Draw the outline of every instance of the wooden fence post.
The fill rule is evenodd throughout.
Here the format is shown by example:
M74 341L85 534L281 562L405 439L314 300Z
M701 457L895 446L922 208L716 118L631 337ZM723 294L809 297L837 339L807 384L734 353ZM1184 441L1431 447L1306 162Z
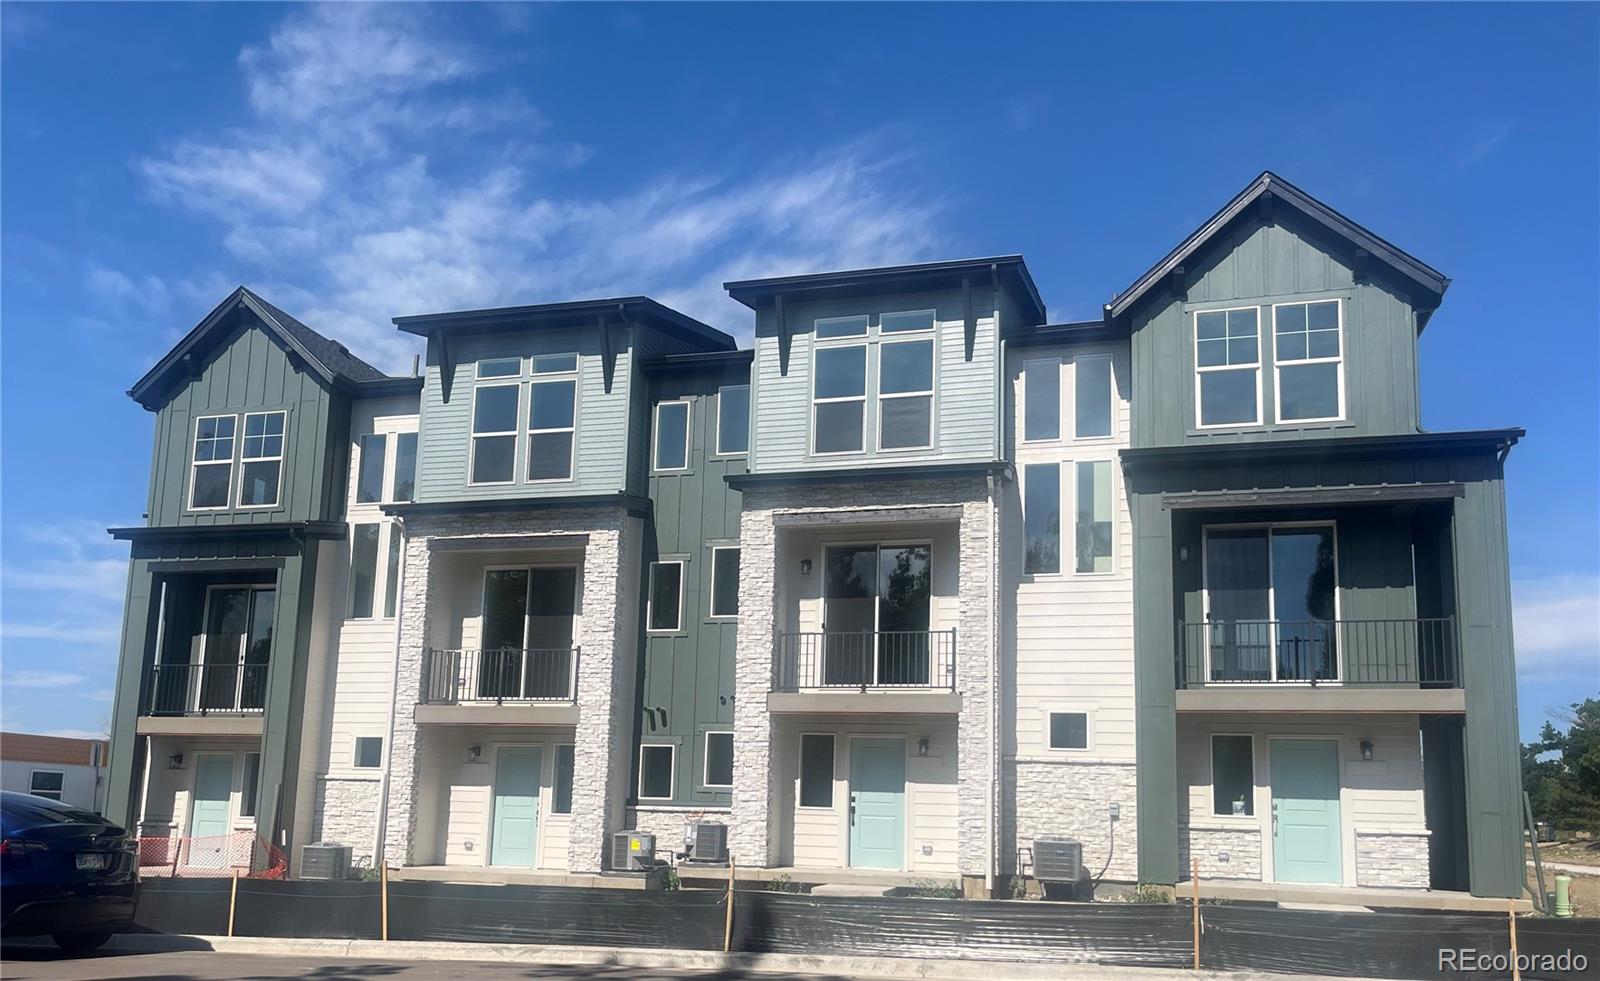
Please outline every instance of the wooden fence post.
M236 903L239 874L238 867L233 867L232 872L232 880L230 890L230 897L227 934L230 938L234 936Z
M729 860L729 873L726 900L725 934L724 939L724 954L731 951L731 940L734 912L735 880L736 861L730 855Z
M380 865L381 903L381 939L386 942L389 938L388 887L387 866L386 859Z
M1521 981L1520 965L1518 963L1518 948L1515 900L1508 900L1508 907L1510 942L1510 954L1512 963L1513 981Z
M1193 950L1193 964L1196 971L1201 970L1200 942L1201 926L1199 906L1200 898L1197 856L1191 856L1192 910Z

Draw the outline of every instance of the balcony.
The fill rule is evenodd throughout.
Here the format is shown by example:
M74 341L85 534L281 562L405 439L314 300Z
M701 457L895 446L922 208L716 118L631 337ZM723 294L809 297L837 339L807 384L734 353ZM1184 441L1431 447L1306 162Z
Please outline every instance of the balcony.
M424 651L423 674L417 717L419 723L559 724L576 722L576 685L580 648L471 650L429 648Z
M955 689L956 630L915 631L803 632L779 634L769 706L773 712L841 711L893 712L958 712L961 700Z
M1179 622L1176 673L1179 708L1214 711L1227 709L1450 712L1462 711L1456 628L1454 617L1351 620L1216 620Z
M162 663L154 665L150 671L147 700L138 725L140 734L260 735L269 677L269 662L234 662L212 663Z

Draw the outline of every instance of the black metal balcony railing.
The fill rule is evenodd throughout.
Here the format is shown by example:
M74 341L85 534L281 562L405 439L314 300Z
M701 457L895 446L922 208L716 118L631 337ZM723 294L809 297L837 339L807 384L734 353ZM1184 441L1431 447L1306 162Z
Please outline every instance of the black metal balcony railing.
M774 691L785 692L818 689L852 688L862 691L873 689L955 689L956 630L935 631L811 632L779 634L774 669Z
M502 649L496 650L428 649L424 650L422 699L424 703L506 702L569 702L574 700L579 647L554 649Z
M1176 667L1178 688L1198 687L1208 684L1301 684L1338 683L1350 685L1450 688L1460 685L1454 617L1325 621L1209 621L1180 623Z
M147 714L168 716L261 713L264 708L268 678L269 663L224 663L211 664L193 663L164 663L154 665L151 670Z

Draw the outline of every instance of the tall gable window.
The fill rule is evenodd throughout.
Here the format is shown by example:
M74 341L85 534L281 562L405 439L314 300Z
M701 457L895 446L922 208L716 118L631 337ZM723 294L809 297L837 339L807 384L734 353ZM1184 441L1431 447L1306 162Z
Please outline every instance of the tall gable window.
M1200 427L1252 425L1261 423L1260 398L1260 357L1257 307L1197 312L1195 316L1195 360L1197 375L1196 395L1197 417Z
M274 507L279 503L286 413L282 411L245 414L241 456L241 483L238 503L240 507Z
M1049 441L1059 439L1061 431L1061 364L1058 359L1027 360L1023 367L1023 441Z
M191 469L190 510L211 510L228 508L231 487L237 417L232 415L203 416L197 419Z
M1112 412L1111 357L1096 355L1076 358L1074 364L1074 436L1079 439L1101 438L1112 434L1111 418Z
M1337 299L1306 303L1282 304L1273 307L1275 388L1277 395L1277 418L1280 422L1327 421L1343 419L1343 373L1340 304Z

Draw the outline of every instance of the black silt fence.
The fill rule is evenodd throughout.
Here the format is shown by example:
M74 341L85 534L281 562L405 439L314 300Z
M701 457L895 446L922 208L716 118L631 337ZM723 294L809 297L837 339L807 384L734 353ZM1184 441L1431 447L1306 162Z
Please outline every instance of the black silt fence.
M381 935L381 883L365 881L281 881L240 879L235 914L235 936L336 939L378 939Z
M725 893L718 891L655 892L630 890L516 885L481 885L410 881L389 882L389 938L395 940L477 942L722 950L725 921Z
M140 932L180 934L220 935L226 934L231 882L227 879L198 878L194 879L152 878L141 881L135 925Z
M1192 965L1192 916L1185 907L1169 905L1093 905L888 898L815 897L762 892L740 892L736 895L733 950L746 952L809 953L965 959L1181 967Z

